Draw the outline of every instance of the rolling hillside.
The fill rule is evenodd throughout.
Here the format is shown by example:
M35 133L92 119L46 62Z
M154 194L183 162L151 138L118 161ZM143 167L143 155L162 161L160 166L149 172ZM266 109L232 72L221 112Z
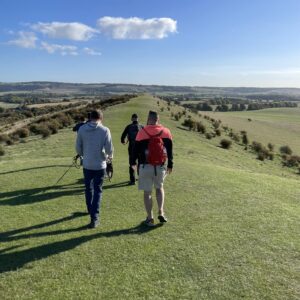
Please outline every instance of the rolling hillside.
M75 134L69 129L65 129L47 139L31 138L26 142L6 148L8 153L0 159L0 242L0 299L219 299L300 299L299 283L300 177L277 163L269 161L261 162L237 144L230 150L221 149L218 145L220 138L209 140L195 132L188 132L180 123L170 119L170 113L165 108L161 115L161 122L172 130L174 138L174 171L166 180L166 213L169 219L168 223L150 230L139 225L145 217L141 192L136 187L128 186L128 168L127 147L120 144L120 136L132 113L136 112L144 124L149 109L158 109L157 99L147 96L141 96L126 103L108 108L104 113L104 122L111 130L115 147L114 174L112 182L105 181L101 215L101 226L94 230L87 230L88 216L84 215L85 210L81 169L72 168L58 185L54 184L71 164L74 153Z

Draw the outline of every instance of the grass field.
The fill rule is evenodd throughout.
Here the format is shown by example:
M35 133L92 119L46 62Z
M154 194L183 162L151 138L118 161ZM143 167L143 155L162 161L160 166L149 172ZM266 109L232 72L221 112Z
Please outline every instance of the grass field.
M202 112L205 114L212 116L217 119L221 119L225 125L226 123L232 128L238 131L243 130L247 130L250 140L255 140L261 142L266 145L270 142L275 144L278 152L279 146L288 145L300 156L300 107L297 108L276 108L253 111L235 112L228 112L224 113L220 112ZM247 121L249 117L252 121L251 122Z
M0 299L214 299L300 299L299 257L300 243L299 235L300 225L299 215L300 177L275 162L258 162L255 157L236 145L230 150L219 149L217 139L207 140L198 134L184 130L177 121L171 120L166 109L161 115L162 123L171 129L174 137L174 171L166 180L166 212L169 219L168 223L150 230L139 225L145 217L141 193L136 187L128 186L127 147L120 144L120 136L132 113L137 112L142 122L146 120L148 110L157 108L156 100L148 96L141 96L127 103L108 108L104 113L104 124L111 128L115 148L114 175L112 182L105 181L101 215L101 226L93 230L85 229L89 219L85 212L81 170L72 168L58 185L53 185L70 165L74 150L75 134L68 128L47 139L32 138L28 142L6 148L7 152L0 162L0 229Z
M0 107L7 108L5 109L10 108L15 108L19 105L17 104L11 103L1 102L0 100Z

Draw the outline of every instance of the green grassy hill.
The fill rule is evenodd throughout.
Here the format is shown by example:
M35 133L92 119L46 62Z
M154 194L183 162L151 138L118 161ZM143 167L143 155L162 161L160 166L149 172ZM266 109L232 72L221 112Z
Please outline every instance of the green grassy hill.
M89 220L85 213L81 170L72 168L58 185L53 185L68 167L74 154L75 135L68 128L45 140L34 138L25 143L6 148L8 153L0 160L0 229L0 299L231 299L299 299L299 255L300 245L299 232L300 226L299 213L300 185L299 176L271 161L260 162L236 144L230 151L219 148L217 139L208 140L196 133L184 130L177 121L171 120L166 109L161 115L161 122L172 130L174 137L174 171L166 180L166 212L169 219L168 224L150 230L139 225L145 216L141 192L135 187L126 185L128 178L127 147L120 144L120 136L132 113L138 112L141 122L145 121L149 109L157 109L156 99L144 95L126 103L108 108L104 113L104 124L111 128L115 148L114 175L112 182L105 181L101 215L101 226L93 230L85 229Z
M234 129L238 131L243 130L247 131L250 139L258 141L266 145L270 142L275 144L277 147L277 151L280 146L289 145L296 154L300 155L300 141L299 137L300 133L300 107L296 108L277 108L265 109L254 111L232 112L203 112L203 113L222 120L224 124L227 124ZM248 121L249 117L253 121Z

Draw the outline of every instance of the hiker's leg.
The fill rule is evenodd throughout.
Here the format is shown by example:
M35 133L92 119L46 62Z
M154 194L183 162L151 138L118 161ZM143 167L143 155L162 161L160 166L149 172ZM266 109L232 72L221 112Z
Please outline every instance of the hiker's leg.
M93 171L94 173L93 188L94 190L92 204L91 216L92 220L97 220L99 219L99 215L100 205L102 197L102 187L105 171L104 169L97 171Z
M130 180L131 183L135 183L135 172L133 168L131 167L133 166L129 166L129 170Z
M148 191L144 191L144 203L147 214L147 218L150 219L154 218L153 217L152 207L153 205L152 201L151 190L150 192Z
M92 171L87 169L83 169L84 178L85 188L85 195L87 210L89 214L91 214L92 196L92 191L91 182L93 177L92 176Z
M156 189L156 196L158 207L158 214L160 215L164 215L164 188L162 187L158 189Z
M163 185L166 175L166 170L164 166L162 166L156 168L157 173L154 180L154 183L156 191L156 196L158 207L158 214L162 216L164 215L164 189Z
M131 183L135 183L136 178L135 177L135 172L133 168L132 169L132 165L134 165L135 164L134 159L134 147L131 143L128 148L129 162L129 171L130 181Z

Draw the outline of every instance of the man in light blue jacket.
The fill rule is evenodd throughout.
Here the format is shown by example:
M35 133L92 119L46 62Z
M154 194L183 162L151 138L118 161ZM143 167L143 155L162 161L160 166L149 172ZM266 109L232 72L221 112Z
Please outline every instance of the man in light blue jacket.
M100 110L91 111L91 121L81 126L78 132L76 143L76 148L77 154L83 157L83 170L85 186L85 194L87 209L91 217L91 221L88 227L93 229L99 225L99 216L100 204L102 197L102 188L106 165L106 159L112 159L113 155L113 146L110 131L108 128L102 125L103 115Z

